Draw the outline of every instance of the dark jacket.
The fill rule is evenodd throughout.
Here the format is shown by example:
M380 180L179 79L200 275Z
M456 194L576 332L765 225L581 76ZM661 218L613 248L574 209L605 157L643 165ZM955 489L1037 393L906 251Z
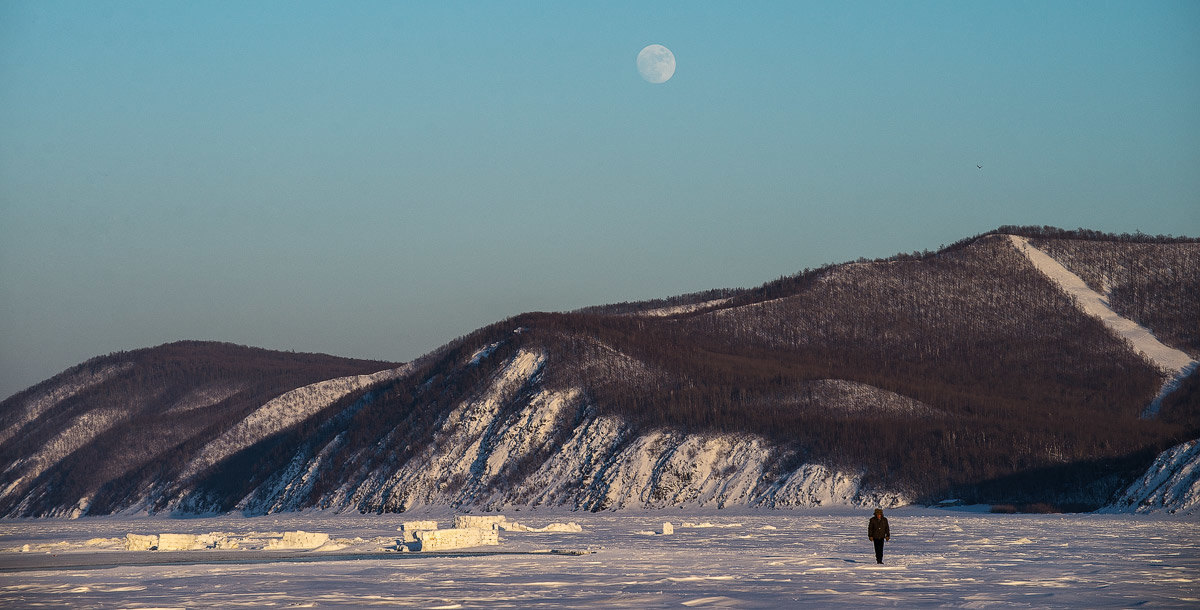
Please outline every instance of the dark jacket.
M890 538L890 531L888 521L886 517L873 517L869 520L868 531L869 538L873 540Z

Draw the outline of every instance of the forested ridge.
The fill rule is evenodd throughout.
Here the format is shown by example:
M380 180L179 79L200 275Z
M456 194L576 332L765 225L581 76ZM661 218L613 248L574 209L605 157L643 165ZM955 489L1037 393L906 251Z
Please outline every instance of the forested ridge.
M708 309L667 318L557 314L523 316L503 325L525 327L520 339L551 345L550 353L562 360L555 383L568 385L582 378L599 406L647 426L675 426L699 430L748 430L797 448L807 458L849 468L865 468L870 475L929 499L941 494L971 496L983 481L997 481L1030 496L1053 494L1074 463L1089 469L1105 460L1104 476L1129 476L1155 451L1200 434L1200 410L1179 404L1152 422L1137 417L1162 384L1160 374L1097 321L1077 310L1069 296L1025 262L1007 241L992 233L937 252L835 266L807 272L738 294ZM1142 296L1139 321L1193 354L1197 316L1197 242L1170 238L1133 238L1104 242L1089 234L1085 239L1039 238L1046 247L1094 252L1125 261L1136 280L1109 279L1117 287L1135 284ZM811 389L826 378L856 382L914 399L929 408L923 417L881 411L848 413L826 407ZM645 371L634 384L623 371L578 373L595 357L580 357L593 341L628 356ZM1035 473L1039 476L1020 481L1020 473ZM1166 303L1169 311L1158 311L1153 304Z
M1072 297L1028 262L1006 236L1022 235L1106 296L1114 310L1146 327L1169 346L1200 358L1200 240L1170 236L1114 235L1040 227L1004 227L938 249L809 269L748 289L721 289L645 302L598 306L572 312L523 314L479 329L415 361L399 375L330 396L305 416L234 450L179 480L196 455L269 400L293 388L344 375L371 373L396 365L187 342L93 360L0 404L0 464L11 464L0 479L0 514L50 514L86 495L92 514L121 510L141 502L151 510L289 510L310 506L402 511L412 499L382 483L450 441L449 417L463 405L496 402L495 422L516 422L545 393L575 397L535 448L510 460L490 479L483 462L437 480L434 492L448 498L512 487L516 498L533 494L522 486L584 427L604 417L623 422L621 439L660 429L683 433L755 435L777 447L780 474L808 462L862 475L864 482L923 502L955 497L978 502L1046 503L1079 508L1097 507L1142 471L1161 449L1200 436L1200 380L1195 369L1164 402L1157 418L1139 417L1163 385L1164 375L1096 319L1081 312ZM104 432L48 463L34 481L22 478L35 447L54 442L92 416L105 420ZM520 353L541 358L532 376L492 397L489 390ZM53 404L30 417L31 404Z

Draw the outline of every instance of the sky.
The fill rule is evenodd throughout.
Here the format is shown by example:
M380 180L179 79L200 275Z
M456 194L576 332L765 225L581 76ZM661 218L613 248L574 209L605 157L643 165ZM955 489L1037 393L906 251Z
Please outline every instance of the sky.
M761 283L822 264L929 249L1008 224L1200 236L1200 8L1197 2L478 2L82 2L0 1L0 398L94 356L189 338L392 361L411 360L479 327L528 311L555 311ZM653 85L637 73L636 54L649 43L668 46L678 62L672 79Z

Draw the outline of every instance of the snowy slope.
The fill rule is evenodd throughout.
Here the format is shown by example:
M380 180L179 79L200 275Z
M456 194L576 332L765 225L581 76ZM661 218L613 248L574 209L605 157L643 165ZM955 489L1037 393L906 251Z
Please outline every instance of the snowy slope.
M19 414L11 423L0 430L0 443L8 441L25 425L33 421L55 406L86 389L99 384L119 373L133 367L133 363L119 363L102 367L98 370L82 370L65 374L60 383L45 394L35 394L18 406Z
M97 357L2 401L0 410L0 513L11 515L80 515L94 509L105 512L158 508L160 502L183 491L211 467L305 420L347 394L404 373L393 364L313 354L271 351L218 342L184 341Z
M451 409L432 436L436 439L405 463L384 462L384 466L347 479L343 487L320 505L362 511L409 511L425 506L477 506L498 509L552 505L591 510L687 506L720 508L738 506L802 507L825 506L898 506L908 501L894 490L865 489L857 474L831 471L817 464L803 464L791 471L778 471L778 463L789 461L789 455L759 437L747 434L694 434L665 430L636 431L618 418L593 415L579 390L550 391L542 387L540 373L546 359L545 354L522 350L499 365L486 390ZM292 495L290 503L281 503L279 490L302 489L326 456L321 452L309 459L299 454L284 478L272 480L247 498L240 508L254 513L302 509L307 499L301 494ZM475 352L469 361L478 364L481 355ZM557 437L566 437L559 447L552 444Z
M1200 512L1200 439L1180 444L1160 454L1154 463L1140 479L1129 486L1114 503L1105 508L1102 512L1133 512L1142 513L1165 512L1175 514L1195 514Z
M398 377L408 369L408 365L371 374L342 377L307 385L288 392L268 402L204 447L181 473L181 478L189 478L227 457L252 445L266 436L303 420L346 395L377 382Z

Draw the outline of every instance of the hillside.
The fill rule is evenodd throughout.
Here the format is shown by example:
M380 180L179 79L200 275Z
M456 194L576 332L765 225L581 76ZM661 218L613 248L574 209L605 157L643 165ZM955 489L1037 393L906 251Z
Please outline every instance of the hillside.
M0 404L2 476L0 515L97 514L127 510L202 512L277 512L309 507L396 512L427 504L493 507L550 504L590 510L639 506L809 506L821 504L895 504L955 497L977 502L1050 503L1069 508L1098 508L1139 477L1163 450L1200 436L1195 362L1200 355L1200 244L1195 240L1009 227L930 252L811 269L752 289L719 290L656 301L596 307L569 313L528 313L481 329L403 367L350 361L282 361L237 373L180 363L170 384L153 383L159 360L112 357L88 362ZM1109 314L1084 306L1094 300ZM205 344L177 344L183 352Z
M0 503L8 514L62 514L105 513L135 504L151 484L164 484L185 475L190 464L218 458L210 448L224 442L228 452L276 432L275 426L309 418L321 402L391 374L394 364L337 358L324 355L285 353L219 343L183 342L94 358L0 403L0 490ZM273 416L262 429L255 430L254 417L274 405L276 411L294 410ZM289 392L305 386L322 390L288 402Z

